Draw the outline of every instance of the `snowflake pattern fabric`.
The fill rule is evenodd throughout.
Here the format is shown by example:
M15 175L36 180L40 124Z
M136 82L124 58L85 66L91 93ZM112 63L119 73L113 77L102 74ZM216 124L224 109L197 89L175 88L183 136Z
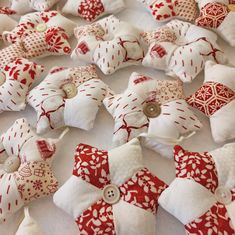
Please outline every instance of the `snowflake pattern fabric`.
M54 196L54 201L57 206L73 215L78 225L78 229L81 234L117 234L120 228L118 224L122 223L122 230L119 234L126 234L135 235L145 231L152 234L155 230L153 222L142 222L141 220L142 216L147 216L152 221L157 211L158 204L157 203L158 198L167 185L152 174L143 165L140 144L136 138L135 140L119 148L107 152L88 145L82 144L78 144L75 154L75 159L73 175L59 190ZM126 218L124 221L121 214L125 212L129 214L129 210L137 212L133 215L139 222L138 226L134 228L130 232L129 227L132 223L133 218ZM64 193L72 195L79 199L72 201L66 200ZM85 192L91 191L91 198L84 198ZM118 197L116 202L112 203L109 197ZM86 189L82 192L79 188L81 184ZM122 157L119 159L119 153L122 153ZM106 195L107 186L110 189ZM77 190L73 190L74 187L78 187ZM71 212L68 207L73 208ZM84 208L81 204L86 205ZM118 161L114 160L118 157ZM96 197L95 201L92 197ZM80 202L79 198L83 198Z

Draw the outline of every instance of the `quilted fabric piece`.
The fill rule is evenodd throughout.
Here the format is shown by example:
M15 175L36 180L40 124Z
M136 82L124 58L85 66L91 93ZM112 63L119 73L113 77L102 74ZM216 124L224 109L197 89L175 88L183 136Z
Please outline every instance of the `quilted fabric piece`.
M5 159L4 170L1 170L0 175L0 193L1 197L0 204L0 222L4 221L20 209L25 205L32 201L45 196L50 195L56 191L58 187L58 182L53 173L51 168L51 164L56 152L56 144L59 139L45 139L38 136L33 132L30 126L25 119L19 119L1 136L0 149L0 160L2 163ZM15 160L19 160L19 164L14 170L8 167L14 166ZM14 155L14 160L11 159Z
M104 151L88 145L82 144L78 144L75 154L75 160L73 172L73 176L64 184L54 196L54 201L57 206L65 211L72 216L76 221L78 228L80 234L115 234L126 235L155 234L155 216L158 206L158 198L167 185L151 173L144 167L143 162L140 144L137 139L110 151Z
M28 59L17 59L5 66L0 70L0 112L7 111L19 111L24 109L26 105L26 97L28 93L29 89L34 81L43 71L43 67L27 60Z
M147 140L148 140L146 144L151 148L165 156L169 157L173 154L172 149L172 141L174 146L181 138L199 130L203 126L194 114L189 108L184 98L183 87L182 82L173 80L158 80L142 75L135 73L133 73L130 79L128 88L121 94L114 95L106 98L104 103L109 113L113 116L115 123L113 141L115 145L121 145L144 133ZM159 110L153 118L146 112L149 103L155 103Z
M143 3L149 10L156 21L168 21L174 18L182 19L182 20L194 22L198 14L198 9L195 0L138 0L138 1Z
M47 12L39 12L27 14L21 17L19 23L12 31L6 30L3 34L3 39L9 43L15 43L16 41L20 41L25 37L30 35L33 33L42 33L42 34L46 31L52 28L59 28L63 29L68 36L69 36L73 35L73 31L76 26L74 22L63 16L58 12L56 11L49 11Z
M142 65L165 71L167 75L180 78L184 82L192 82L204 68L206 61L211 60L222 64L227 63L227 59L222 50L217 44L217 36L212 32L188 23L177 20L173 20L161 28L148 33L141 33L144 40L149 46L148 51L143 60Z
M125 5L124 1L122 0L72 0L67 0L67 1L62 10L62 12L66 14L70 14L81 17L85 20L91 22L96 20L104 15L117 13L124 9Z
M205 79L204 83L194 94L187 98L187 102L193 107L201 111L210 118L211 129L213 137L216 142L223 142L235 138L234 120L235 104L235 81L234 83L235 68L222 65L216 64L212 62L207 62L205 72Z
M235 234L235 181L234 177L235 171L235 163L234 159L235 153L235 145L234 143L228 144L221 148L208 152L201 153L188 151L179 146L175 147L176 178L171 184L168 189L164 191L159 199L159 202L162 207L181 221L184 225L187 234L199 235L204 234L218 235L219 234Z
M47 11L53 7L59 0L12 0L11 3L11 9L12 9L18 13L16 14L22 15L29 12L36 11Z
M110 94L110 90L107 85L100 80L93 65L74 68L56 67L51 69L48 75L37 87L30 91L27 101L34 108L37 113L37 133L40 133L65 126L71 126L87 130L91 129L93 127L96 116L104 98ZM67 84L68 89L65 88Z
M196 20L197 21L195 21L198 26L206 27L212 29L213 29L225 40L232 46L235 46L235 12L231 10L230 11L229 3L234 4L234 2L232 1L226 0L222 0L218 1L212 0L207 1L203 0L195 0L198 2L200 10L200 14Z
M76 60L80 60L84 61L88 63L93 63L97 65L101 70L105 74L112 74L117 70L128 66L141 64L144 56L144 52L140 44L140 31L136 28L129 24L125 22L119 21L115 16L110 16L87 26L81 26L75 29L75 35L78 41L78 43L72 54L72 58Z
M67 55L71 53L71 48L69 43L67 34L60 28L49 28L48 30L42 33L40 32L35 32L28 35L24 37L19 41L1 50L0 51L0 67L4 66L18 58L24 58L29 59L37 57L43 57L51 55Z

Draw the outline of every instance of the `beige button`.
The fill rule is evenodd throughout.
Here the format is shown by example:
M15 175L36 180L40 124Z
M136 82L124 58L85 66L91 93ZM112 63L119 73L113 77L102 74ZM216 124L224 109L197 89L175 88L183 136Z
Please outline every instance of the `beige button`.
M103 190L103 199L106 203L110 204L114 204L118 202L120 199L120 193L119 188L115 185L111 184L106 186L105 187Z
M11 156L7 158L4 163L3 168L5 172L10 173L17 171L20 165L20 163L21 163L19 158L15 156Z
M232 201L232 195L231 191L227 188L223 187L218 187L215 192L215 196L218 202L223 204L226 205L230 204Z
M47 30L47 25L45 23L41 23L36 26L36 30L39 32L43 32Z
M67 83L63 85L62 88L66 95L66 98L70 99L76 96L77 94L77 88L75 84L73 83Z
M6 77L4 73L0 71L0 86L4 84L6 79Z
M233 12L235 12L235 4L229 4L228 7L229 10Z
M146 104L145 105L143 110L145 115L150 118L154 118L160 115L161 113L161 108L160 104L159 104L156 102L150 102Z

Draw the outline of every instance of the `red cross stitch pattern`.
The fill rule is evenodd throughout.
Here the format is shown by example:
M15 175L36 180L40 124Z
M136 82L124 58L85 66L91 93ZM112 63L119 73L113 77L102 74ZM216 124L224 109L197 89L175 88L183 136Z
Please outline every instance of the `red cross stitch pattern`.
M196 24L199 26L214 28L218 28L224 20L228 14L229 12L229 10L227 6L221 3L212 2L214 3L209 3L204 6L201 10L199 17L196 20Z
M202 87L191 96L187 98L187 102L193 107L198 109L202 112L208 116L212 116L212 115L223 107L228 104L235 99L235 94L231 89L220 83L212 82L206 82Z

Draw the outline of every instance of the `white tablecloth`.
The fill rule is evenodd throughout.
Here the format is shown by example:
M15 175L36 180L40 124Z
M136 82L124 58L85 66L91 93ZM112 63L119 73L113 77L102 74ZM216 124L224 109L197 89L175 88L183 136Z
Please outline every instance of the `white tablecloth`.
M87 143L103 149L111 149L111 143L114 123L110 115L106 112L104 108L101 108L94 127L89 133L72 127L69 133L65 136L53 164L53 169L61 186L71 176L73 165L75 147L79 143ZM32 202L30 205L31 216L39 223L46 235L74 235L78 234L77 226L71 217L58 208L53 204L52 197L48 197ZM152 18L142 5L135 0L126 0L127 6L125 10L117 15L117 17L147 31L158 27L159 25ZM164 73L151 69L140 66L136 67L132 66L121 70L110 76L105 76L100 73L100 77L116 92L121 92L126 88L129 77L134 71L148 75L158 79L164 79ZM174 178L175 174L173 161L168 159L163 158L154 152L144 149L144 157L147 167L160 178L169 184ZM211 150L218 147L212 140L208 119L198 112L196 112L198 116L202 121L204 128L197 134L182 145L192 151L204 151ZM183 225L161 208L159 207L158 213L156 218L157 224L157 235L172 235L174 234L181 235L185 234ZM26 117L34 127L36 123L36 114L31 107L27 107L25 111L19 112L5 112L0 115L0 133L5 131L17 118ZM36 62L45 65L46 69L43 75L36 83L37 84L45 77L49 69L54 66L71 66L82 65L82 63L72 61L69 56L61 56L59 57L49 57L36 60ZM9 219L7 223L0 225L0 235L14 235L23 215L22 210ZM203 80L203 73L191 84L185 84L185 91L188 96L201 85ZM220 40L219 44L224 48L230 59L235 65L235 49L228 46L224 41ZM85 23L83 21L75 17L69 17L80 25ZM76 44L76 40L72 37L71 42L74 48ZM49 134L54 136L59 135L59 131ZM1 1L2 6L5 1Z

